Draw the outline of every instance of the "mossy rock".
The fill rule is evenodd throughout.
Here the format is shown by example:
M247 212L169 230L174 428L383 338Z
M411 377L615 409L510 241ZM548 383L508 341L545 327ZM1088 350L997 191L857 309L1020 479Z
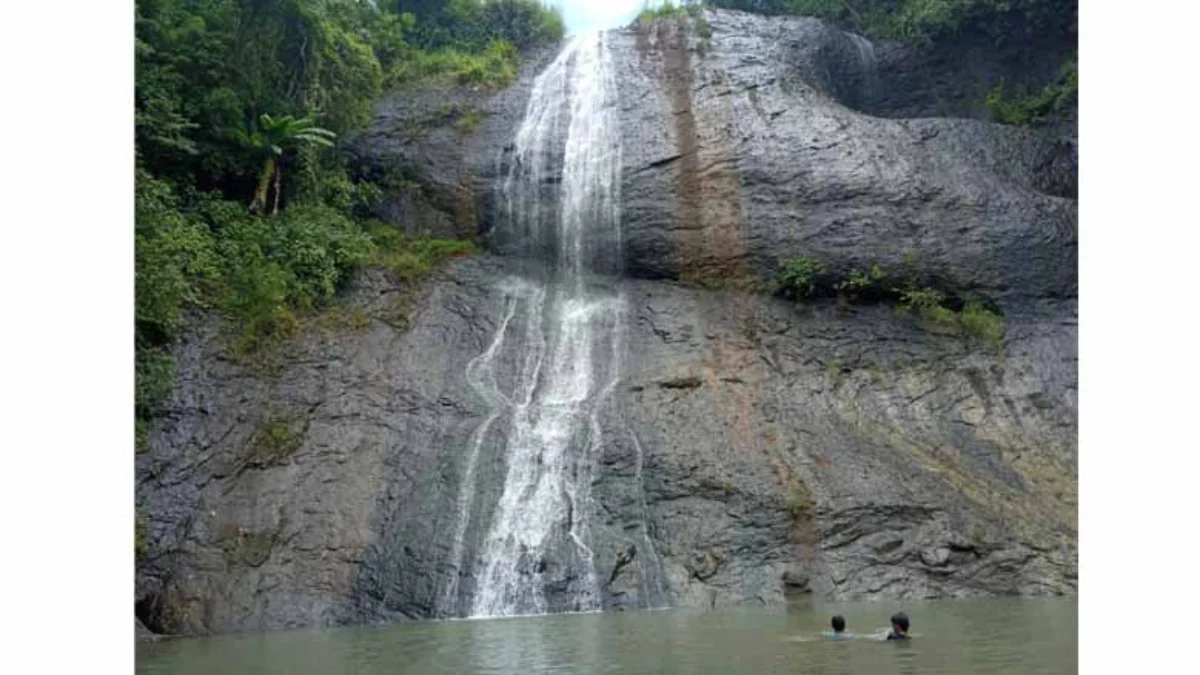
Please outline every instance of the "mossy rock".
M299 447L302 435L294 431L292 423L285 421L276 421L265 425L257 432L251 444L246 462L248 466L259 468L267 468L281 464L291 457Z
M234 528L234 532L224 531L219 541L226 562L230 564L251 567L259 567L268 560L275 544L277 533L273 531L259 532L248 532L240 528Z
M789 517L793 522L803 520L812 516L815 506L811 496L806 494L802 496L797 496L789 500L787 504L787 510Z
M135 560L140 561L144 559L149 553L149 522L143 514L138 513L135 518Z

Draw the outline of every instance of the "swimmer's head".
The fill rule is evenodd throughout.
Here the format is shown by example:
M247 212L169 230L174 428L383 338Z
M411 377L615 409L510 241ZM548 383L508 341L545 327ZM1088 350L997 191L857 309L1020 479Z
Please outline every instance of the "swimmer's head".
M845 621L844 617L840 615L832 616L831 625L834 631L835 632L839 633L845 630Z
M901 612L896 612L891 618L892 627L894 632L901 635L906 634L909 629L909 619L905 613Z

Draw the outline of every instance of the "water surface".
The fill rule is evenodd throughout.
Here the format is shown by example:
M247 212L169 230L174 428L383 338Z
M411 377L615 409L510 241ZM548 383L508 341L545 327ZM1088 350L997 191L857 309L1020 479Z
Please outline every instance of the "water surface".
M558 615L502 619L419 622L384 626L275 632L174 640L138 645L136 672L174 675L287 673L292 675L432 673L652 673L675 674L738 673L905 673L971 675L998 673L1074 673L1077 669L1077 606L1074 599L991 599L952 601L810 605L769 608L737 608L710 612L674 611ZM820 638L832 613L844 614L851 632L882 635L891 612L901 608L911 616L913 639L907 643L885 643L869 637L836 642Z

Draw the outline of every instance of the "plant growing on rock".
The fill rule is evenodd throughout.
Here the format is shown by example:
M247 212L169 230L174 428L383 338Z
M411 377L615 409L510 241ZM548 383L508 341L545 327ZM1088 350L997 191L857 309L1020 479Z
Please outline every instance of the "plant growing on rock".
M884 295L885 291L882 284L886 275L878 264L873 264L864 272L854 268L848 277L844 280L835 284L834 288L838 293L840 298L851 301L855 301L874 296Z
M900 290L900 301L899 308L903 311L917 311L925 320L938 325L952 325L956 322L954 312L943 305L946 300L945 294L933 288L909 288Z
M135 560L142 560L149 553L149 544L148 537L149 523L143 514L138 513L135 518Z
M651 23L657 20L672 17L678 17L681 22L685 16L696 16L702 10L700 2L689 0L682 0L678 5L670 0L662 0L652 4L650 0L645 0L643 8L634 21L641 23Z
M375 255L371 258L371 264L389 270L399 281L412 282L426 275L442 262L449 259L472 254L479 249L471 240L443 239L427 237L408 237L394 227L381 223L371 224L369 231L377 246Z
M991 121L1003 124L1022 126L1035 125L1058 116L1069 110L1076 102L1078 94L1078 71L1076 58L1072 56L1063 63L1057 80L1043 88L1040 93L1027 95L1018 90L1010 93L1003 81L988 91L985 102Z
M977 302L967 302L960 315L960 320L963 330L968 334L981 339L993 345L998 345L1002 342L1005 329L1003 319L998 315Z
M260 468L266 468L280 463L292 455L299 447L301 439L292 429L289 421L283 420L266 424L260 428L251 445L247 464Z
M869 289L876 286L885 276L882 270L878 264L872 264L865 273L856 269L852 270L848 278L836 286L837 290L848 291L861 291Z
M477 129L484 119L484 113L477 108L472 107L462 113L461 115L454 123L455 128L461 133L465 135L471 134Z
M956 312L945 305L947 301L946 295L940 291L927 287L922 288L910 287L899 291L900 297L898 308L901 312L917 311L923 319L934 325L951 327L969 336L975 337L994 345L1001 344L1005 328L1002 317L977 301L969 301L963 304L961 311Z
M242 328L239 351L251 352L265 342L291 334L298 327L295 310L307 311L332 304L338 289L354 271L369 260L375 251L374 243L358 224L329 208L307 207L287 210L278 218L246 217L224 225L217 248L225 265L224 280L225 292L220 295L219 305L226 315Z
M788 500L786 507L789 518L793 523L811 517L813 512L814 506L811 496L794 496Z
M503 40L494 40L480 53L469 52L454 48L432 51L413 51L397 62L388 76L387 83L397 88L440 81L486 88L501 88L510 84L516 79L520 55L512 44Z
M812 296L816 288L816 278L823 270L823 265L818 261L808 258L797 258L786 262L782 273L779 278L779 286L784 293L798 300Z

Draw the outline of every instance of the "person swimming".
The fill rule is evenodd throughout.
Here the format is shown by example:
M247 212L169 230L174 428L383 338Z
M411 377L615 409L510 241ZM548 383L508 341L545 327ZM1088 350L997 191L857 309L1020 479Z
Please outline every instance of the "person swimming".
M845 630L846 624L844 617L840 615L836 615L831 618L831 624L832 632L824 632L824 636L831 639L847 639L853 636Z
M841 635L845 630L845 620L843 616L839 615L836 615L831 618L831 626L835 635Z
M898 612L891 616L892 630L886 635L886 640L890 641L897 640L909 640L908 632L910 623L907 615L902 612Z

